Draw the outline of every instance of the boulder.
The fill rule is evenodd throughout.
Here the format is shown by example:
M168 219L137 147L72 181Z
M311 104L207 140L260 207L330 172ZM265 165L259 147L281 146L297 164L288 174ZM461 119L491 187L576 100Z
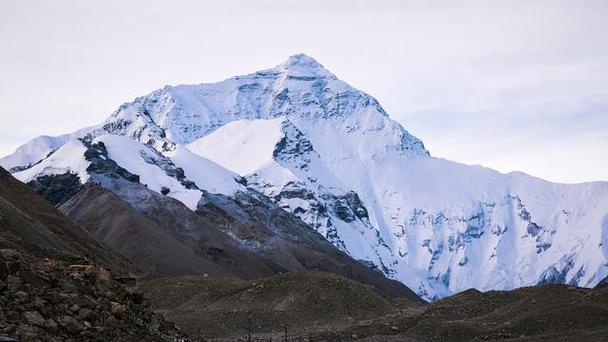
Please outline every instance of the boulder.
M37 311L27 311L23 313L23 315L27 321L29 323L37 326L44 327L46 322L45 318Z

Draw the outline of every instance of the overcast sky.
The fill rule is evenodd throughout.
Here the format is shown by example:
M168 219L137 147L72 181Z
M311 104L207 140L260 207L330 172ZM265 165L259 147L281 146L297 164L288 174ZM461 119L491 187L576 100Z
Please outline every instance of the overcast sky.
M56 135L99 123L120 104L168 84L212 82L274 66L300 51L313 57L340 78L377 98L389 114L422 140L433 155L470 164L480 164L505 172L518 170L553 181L566 182L608 180L608 1L298 1L294 0L236 1L1 1L0 8L0 155L8 154L25 141L42 134Z

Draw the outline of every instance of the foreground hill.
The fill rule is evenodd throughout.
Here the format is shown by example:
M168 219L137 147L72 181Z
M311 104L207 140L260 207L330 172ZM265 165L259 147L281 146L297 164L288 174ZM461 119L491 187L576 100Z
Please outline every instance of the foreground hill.
M8 248L13 248L34 255L50 257L82 259L95 257L98 262L109 268L117 270L124 267L128 267L128 261L124 258L108 249L102 245L88 233L28 187L12 177L6 170L0 168L0 218L2 243Z
M248 281L236 279L215 279L200 276L178 277L152 280L138 287L150 300L151 305L168 319L175 322L194 338L241 338L251 332L258 338L282 339L286 327L290 336L297 334L311 333L334 328L338 326L345 327L358 321L375 318L391 313L399 312L399 308L406 308L411 311L419 310L425 306L418 301L405 298L399 301L398 307L371 287L334 274L311 271L301 271Z
M178 330L153 313L138 294L130 291L114 280L108 268L117 271L130 268L129 262L96 241L93 237L22 183L0 168L0 338L17 338L23 341L91 341L123 340L138 341L171 341L182 335Z
M409 315L389 315L378 319L366 321L341 331L319 333L319 339L332 340L350 340L354 333L359 339L369 341L522 341L605 341L608 337L608 294L606 290L579 288L561 285L543 285L534 287L526 287L511 291L492 291L484 293L474 290L467 291L430 304L426 310Z
M388 300L380 295L372 288L335 275L317 272L299 272L249 281L234 279L212 279L205 277L179 277L154 280L141 285L140 289L150 301L151 305L168 319L175 321L192 336L199 338L240 339L245 340L250 333L255 340L283 340L286 330L290 340L335 341L529 341L605 341L608 337L608 289L590 289L559 285L545 285L514 290L482 292L471 290L428 304L422 304L405 298Z

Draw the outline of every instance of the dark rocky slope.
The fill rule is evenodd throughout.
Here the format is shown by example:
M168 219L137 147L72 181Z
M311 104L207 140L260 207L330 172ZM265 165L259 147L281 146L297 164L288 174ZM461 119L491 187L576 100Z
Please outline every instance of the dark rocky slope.
M21 251L44 257L73 258L95 258L109 268L118 268L127 266L128 261L99 243L89 234L59 211L43 198L34 193L31 189L12 177L8 172L0 167L0 222L2 226L2 242L8 247L15 247Z
M139 294L129 290L113 279L107 268L115 269L128 268L128 261L114 253L94 240L90 235L26 186L11 177L7 172L0 168L0 338L17 338L23 341L171 341L182 333L154 314Z
M174 199L154 193L140 185L129 185L131 197L137 193L137 198L133 201L144 202L147 210L141 212L112 192L94 183L87 183L80 192L61 207L62 211L81 225L101 241L132 260L138 267L137 274L141 277L151 277L202 274L219 277L237 276L248 278L271 275L273 271L258 257L242 249L226 235L210 226L196 215Z

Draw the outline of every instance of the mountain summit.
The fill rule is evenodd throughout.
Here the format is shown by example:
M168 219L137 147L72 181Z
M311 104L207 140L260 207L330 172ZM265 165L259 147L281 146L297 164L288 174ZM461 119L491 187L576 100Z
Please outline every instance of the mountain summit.
M568 185L556 184L518 173L505 175L487 168L466 165L431 157L422 142L389 117L376 99L338 79L310 57L300 54L273 68L211 84L167 86L122 105L100 125L59 137L40 137L22 146L13 154L0 159L0 165L10 170L18 179L35 184L48 183L48 176L61 175L85 183L101 172L119 177L129 174L130 181L144 184L149 189L177 199L193 210L200 208L211 194L234 199L247 192L262 195L299 218L339 249L385 275L402 282L426 299L435 299L470 288L483 290L512 288L542 283L563 283L591 287L608 275L608 183L602 182Z
M314 59L304 54L297 54L289 57L286 61L275 68L286 75L290 77L326 77L336 79L335 75L326 70L323 66Z

